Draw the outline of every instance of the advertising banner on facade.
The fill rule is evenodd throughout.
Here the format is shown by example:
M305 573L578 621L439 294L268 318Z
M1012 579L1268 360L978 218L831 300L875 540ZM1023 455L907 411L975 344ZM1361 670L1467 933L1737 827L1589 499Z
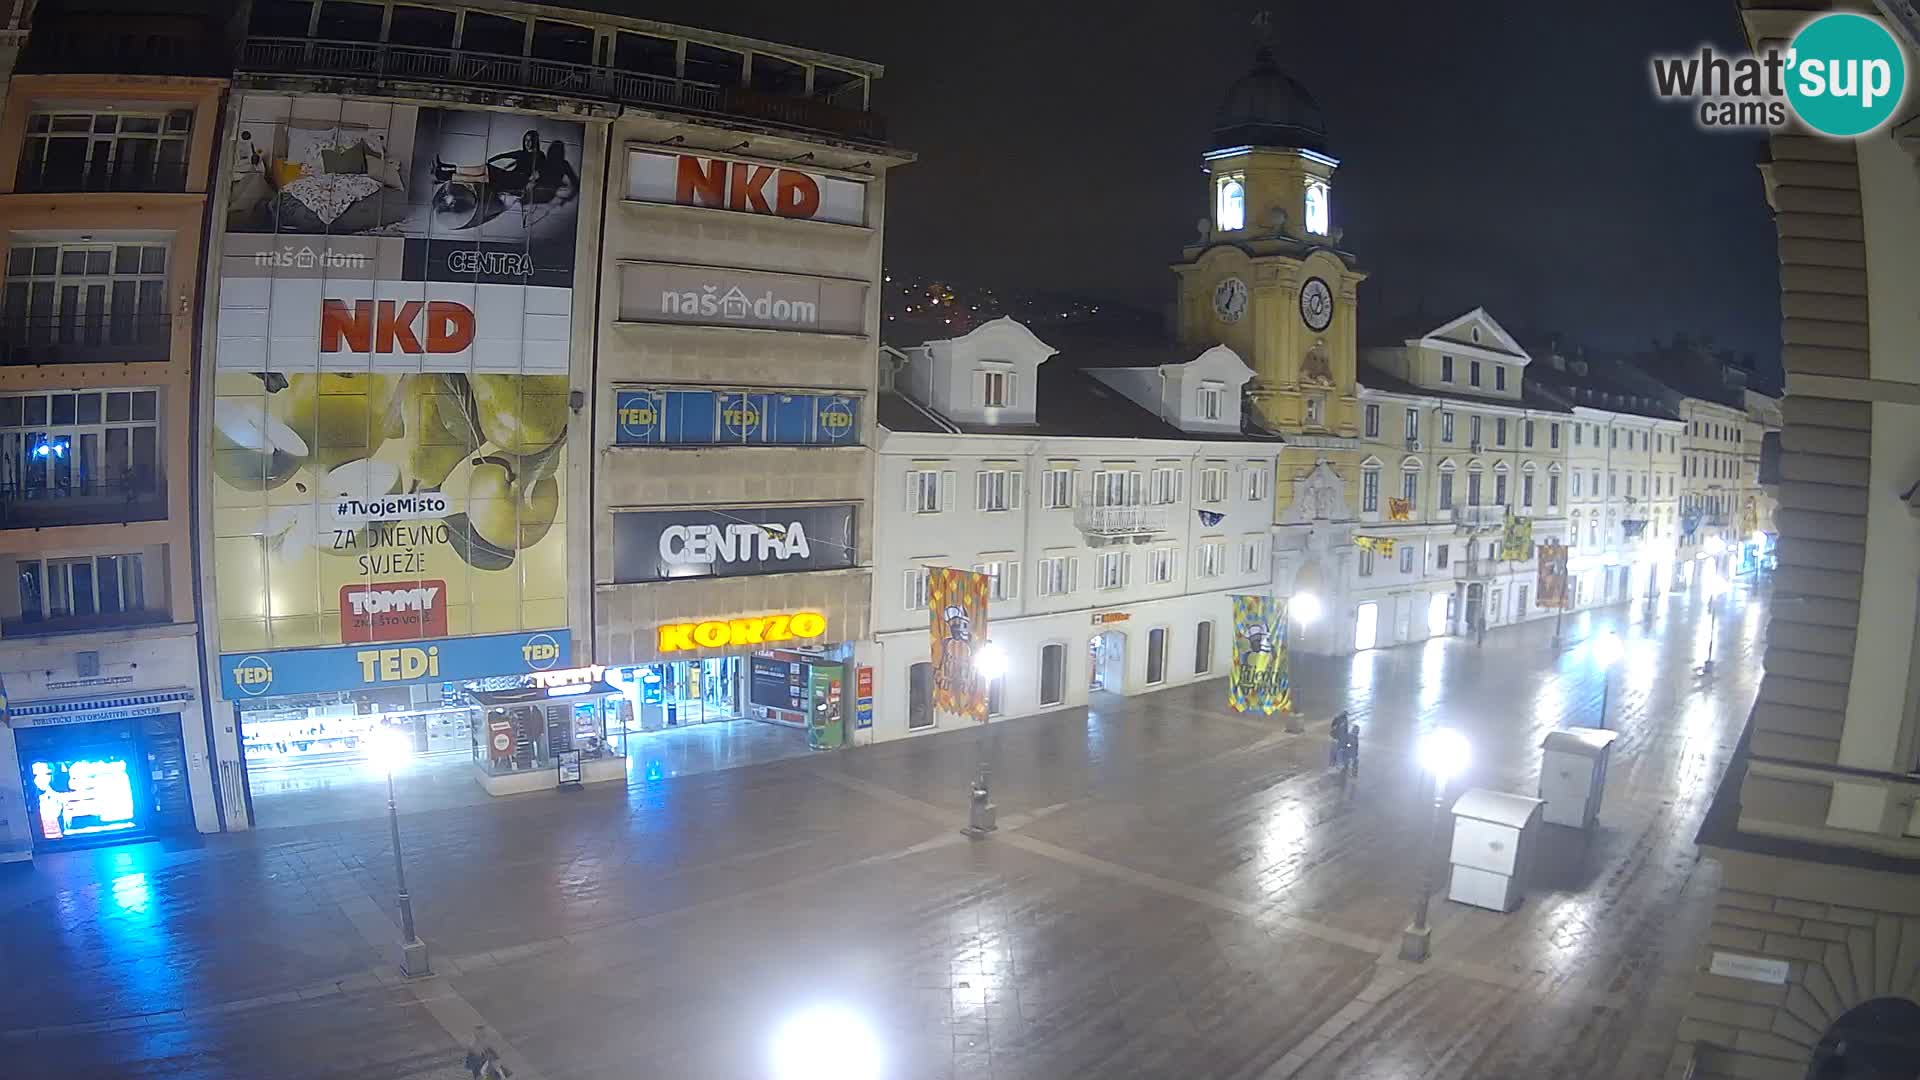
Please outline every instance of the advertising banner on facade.
M1565 544L1549 541L1539 544L1537 550L1538 561L1536 594L1538 607L1551 609L1562 609L1569 606L1568 550Z
M620 265L620 320L627 321L855 334L865 333L868 283L861 281L677 264L631 262Z
M1500 550L1500 559L1507 561L1523 561L1530 557L1534 546L1532 537L1533 529L1532 519L1528 517L1520 517L1509 514L1504 520Z
M613 574L618 584L707 576L739 576L843 568L856 565L855 508L851 503L792 507L694 508L679 510L619 511L613 514Z
M615 445L850 445L859 443L859 399L841 394L663 389L617 390Z
M402 645L281 650L223 655L219 663L223 696L232 701L287 694L325 692L480 679L506 675L529 674L567 667L571 658L569 632L560 630L527 634L484 635Z
M865 225L866 182L804 171L780 165L687 154L635 149L628 153L627 197L635 201L715 208L795 219Z
M230 656L349 643L415 642L566 627L568 622L564 484L581 126L540 117L322 97L249 94L242 98L230 148L229 209L221 231L209 497L221 652Z
M1291 711L1290 668L1286 601L1277 597L1262 595L1233 595L1232 600L1234 624L1234 648L1229 686L1231 707L1237 712L1259 712L1266 715Z
M931 649L934 681L933 704L935 711L985 722L988 718L988 686L975 665L976 651L987 641L987 613L990 576L947 567L937 567L929 570L929 598Z

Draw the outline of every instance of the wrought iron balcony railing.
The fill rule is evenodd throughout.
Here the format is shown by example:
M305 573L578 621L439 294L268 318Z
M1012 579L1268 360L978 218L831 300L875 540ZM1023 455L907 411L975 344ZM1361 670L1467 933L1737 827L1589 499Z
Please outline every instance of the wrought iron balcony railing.
M73 363L134 363L165 362L170 358L171 318L165 314L12 316L0 312L0 364L12 366Z
M1076 525L1085 535L1111 538L1153 535L1168 532L1170 517L1169 508L1164 506L1094 506L1081 508L1076 515Z

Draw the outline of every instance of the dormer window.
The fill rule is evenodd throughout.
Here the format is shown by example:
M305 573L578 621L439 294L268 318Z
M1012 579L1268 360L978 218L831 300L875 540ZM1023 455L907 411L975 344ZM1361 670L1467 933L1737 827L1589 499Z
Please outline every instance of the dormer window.
M1323 236L1328 234L1330 223L1328 186L1322 181L1309 181L1306 186L1304 198L1304 224L1309 233Z
M1472 342L1477 343L1481 340L1481 335L1479 327L1474 327L1470 329L1470 337Z
M980 403L983 408L1006 408L1012 406L1013 396L1014 373L1008 368L983 368L980 373Z
M1225 384L1215 381L1208 381L1200 384L1197 393L1196 406L1199 420L1216 421L1222 420Z
M1239 176L1222 178L1218 183L1216 207L1216 228L1220 231L1236 231L1245 227L1245 195L1244 182Z

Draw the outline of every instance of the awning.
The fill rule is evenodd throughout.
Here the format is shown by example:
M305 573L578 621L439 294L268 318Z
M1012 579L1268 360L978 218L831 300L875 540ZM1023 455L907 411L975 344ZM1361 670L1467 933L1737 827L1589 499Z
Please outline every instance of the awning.
M10 703L5 713L10 726L40 726L104 721L178 712L177 703L194 700L197 692L183 688L63 699L48 699Z
M600 696L622 693L619 689L603 681L566 684L555 687L521 687L502 690L471 690L467 693L479 704L490 707L542 703L547 701Z

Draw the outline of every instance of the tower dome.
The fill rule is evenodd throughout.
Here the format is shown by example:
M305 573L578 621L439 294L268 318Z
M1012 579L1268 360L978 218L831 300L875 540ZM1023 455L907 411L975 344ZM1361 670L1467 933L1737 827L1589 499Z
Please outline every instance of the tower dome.
M1262 45L1256 52L1253 68L1230 86L1218 110L1211 138L1211 149L1225 149L1242 146L1296 148L1325 153L1326 131L1321 107L1309 91L1279 68L1269 47Z

